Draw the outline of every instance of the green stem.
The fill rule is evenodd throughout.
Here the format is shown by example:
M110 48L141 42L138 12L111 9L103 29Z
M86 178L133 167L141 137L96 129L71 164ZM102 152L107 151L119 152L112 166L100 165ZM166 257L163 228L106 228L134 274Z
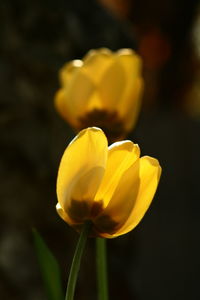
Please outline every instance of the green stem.
M107 273L107 266L106 239L101 238L97 238L96 241L96 254L97 270L97 274L98 294L98 300L108 300L108 292Z
M77 278L80 267L81 259L86 242L88 235L90 227L90 223L87 222L83 227L83 228L80 235L76 248L72 262L72 263L69 276L67 288L65 300L72 300L74 299L74 295Z

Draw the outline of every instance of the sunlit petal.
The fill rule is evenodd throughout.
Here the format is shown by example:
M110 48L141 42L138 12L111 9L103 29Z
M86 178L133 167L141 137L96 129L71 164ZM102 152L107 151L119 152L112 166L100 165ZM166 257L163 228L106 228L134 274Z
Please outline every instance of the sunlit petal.
M126 90L125 90L123 95L121 101L118 102L117 107L120 117L125 120L124 124L127 131L129 131L135 124L137 120L138 116L141 106L142 95L144 83L142 78L138 77L133 80L128 82L126 86Z
M73 225L74 223L70 218L67 213L63 210L59 203L57 203L56 208L58 214L64 221L70 225Z
M126 86L126 76L125 71L121 65L121 64L116 61L115 56L113 59L113 63L111 64L109 68L107 68L103 75L98 87L99 94L102 100L102 101L106 106L108 110L112 110L115 108L116 102L117 104L120 100L122 96Z
M120 142L116 142L109 147L108 155L108 159L104 176L101 184L95 197L95 201L102 201L105 208L111 200L118 184L125 171L138 159L140 154L140 150L137 144L135 144L130 141L124 141Z
M130 49L121 49L116 52L116 61L121 64L121 65L125 71L127 79L128 80L132 81L132 79L138 77L136 76L140 76L142 67L142 61L139 55L136 54L135 51L134 51Z
M135 227L137 226L137 225L143 217L149 206L150 205L156 191L159 181L161 173L161 168L158 161L156 159L146 156L145 156L140 159L140 169L139 173L140 181L140 185L136 201L133 208L127 221L117 233L117 235L121 235L126 233L130 231Z
M111 234L115 234L123 225L128 218L134 206L137 197L140 184L139 172L139 168L140 164L138 158L135 163L133 163L131 167L124 172L117 183L113 194L107 206L103 211L102 214L97 217L94 224L98 227L100 232ZM109 221L106 229L103 221L104 221L108 215L110 218L110 227L109 227Z
M98 50L90 50L87 55L83 58L84 66L83 64L82 70L97 86L105 72L113 62L113 58L112 53L109 49L106 48L102 48Z
M84 75L85 74L81 71L75 73L73 77L68 86L67 86L65 91L67 96L66 99L67 103L72 107L74 112L76 112L77 117L81 115L86 111L87 111L87 106L90 101L95 90L95 85L89 77Z
M107 159L107 140L102 130L93 127L81 131L76 137L69 145L66 149L63 155L60 165L58 173L57 184L57 191L58 201L63 209L67 212L71 204L71 200L80 201L85 201L89 202L93 201L96 192L98 188L104 173L105 168Z
M72 77L75 73L83 64L84 63L80 60L73 60L73 61L66 63L60 70L59 75L60 81L62 86L66 86L72 78Z
M66 106L65 102L66 102L65 96L65 92L64 89L59 89L56 94L55 97L55 106L59 113L65 118L66 113L67 114L66 110Z
M78 126L78 122L76 112L73 107L73 103L68 100L68 97L64 88L63 88L59 90L58 91L55 96L55 107L62 117L66 120L76 128Z

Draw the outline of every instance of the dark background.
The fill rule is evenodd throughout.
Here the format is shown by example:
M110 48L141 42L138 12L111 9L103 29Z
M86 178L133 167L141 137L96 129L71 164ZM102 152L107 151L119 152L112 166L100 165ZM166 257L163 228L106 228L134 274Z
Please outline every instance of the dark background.
M34 250L31 230L32 226L38 229L57 258L62 269L63 284L66 288L67 276L78 235L58 217L55 210L56 200L55 188L58 165L63 151L74 135L73 131L56 113L53 102L54 95L59 86L58 71L65 62L76 58L80 58L91 48L107 47L113 50L128 47L136 49L142 55L144 62L145 91L142 110L136 127L129 137L140 145L143 155L150 155L159 159L163 171L159 187L152 205L141 224L131 233L108 242L110 299L161 300L169 300L200 299L199 283L200 243L199 229L200 223L200 138L200 77L199 73L200 45L197 36L200 31L198 1L136 1L104 0L64 1L60 0L40 1L9 1L0 2L0 146L0 298L6 300L41 300L46 298ZM94 240L89 240L83 261L76 292L76 299L83 300L96 299Z

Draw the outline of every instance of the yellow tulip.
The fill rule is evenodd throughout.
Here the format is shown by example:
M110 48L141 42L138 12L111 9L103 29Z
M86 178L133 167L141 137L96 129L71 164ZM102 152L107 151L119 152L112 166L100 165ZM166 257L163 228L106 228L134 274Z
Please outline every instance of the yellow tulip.
M138 145L128 140L114 143L108 147L108 142L106 137L102 130L95 127L82 130L72 141L66 149L61 160L57 180L57 191L58 203L56 207L58 213L64 221L79 231L86 221L91 221L92 226L91 235L107 238L113 238L131 231L140 221L149 207L157 188L161 172L161 168L157 160L148 156L144 156L140 158L140 150Z
M90 126L97 126L103 129L110 140L115 141L125 137L128 132L132 129L135 124L141 105L141 96L143 88L143 80L141 76L141 59L132 49L123 49L113 52L105 48L97 50L92 50L81 60L75 60L68 63L61 69L60 74L61 87L55 97L55 105L58 111L67 122L77 131Z

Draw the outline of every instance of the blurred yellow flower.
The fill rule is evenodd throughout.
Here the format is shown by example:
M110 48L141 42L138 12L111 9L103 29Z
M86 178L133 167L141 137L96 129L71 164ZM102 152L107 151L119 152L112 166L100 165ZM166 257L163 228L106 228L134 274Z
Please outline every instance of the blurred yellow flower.
M141 96L143 88L143 80L141 76L141 59L132 49L123 49L113 52L105 48L97 50L92 50L81 60L75 60L68 63L60 70L60 75L61 87L55 97L55 106L64 119L68 121L70 125L78 131L89 126L97 126L103 129L110 140L115 141L124 137L134 126L141 106Z
M92 236L97 236L107 238L113 238L131 231L140 221L149 207L157 188L161 172L161 168L157 160L148 156L144 156L140 158L140 150L138 145L127 140L115 143L108 147L108 142L106 137L102 130L95 127L91 127L83 130L73 139L64 152L59 168L57 182L57 191L58 203L56 207L58 213L64 221L79 231L84 223L89 220L92 222Z

